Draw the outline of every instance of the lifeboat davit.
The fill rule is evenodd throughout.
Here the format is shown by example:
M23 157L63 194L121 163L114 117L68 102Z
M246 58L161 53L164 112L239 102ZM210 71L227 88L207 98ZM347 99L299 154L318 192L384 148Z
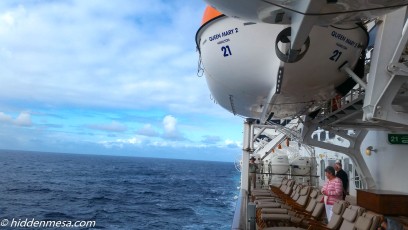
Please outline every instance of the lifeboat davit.
M255 23L225 16L211 7L207 7L201 26L196 35L196 41L207 83L213 97L221 106L234 114L258 119L285 118L306 114L314 111L323 103L337 95L336 88L350 78L339 69L346 64L353 70L368 41L368 35L364 28L358 26L328 27L313 26L307 42L302 49L301 59L293 63L283 61L290 37L288 25L278 24Z

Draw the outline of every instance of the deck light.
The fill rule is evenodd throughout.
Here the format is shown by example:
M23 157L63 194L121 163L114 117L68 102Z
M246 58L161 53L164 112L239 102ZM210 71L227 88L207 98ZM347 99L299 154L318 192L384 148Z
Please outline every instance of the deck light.
M372 152L374 152L378 151L371 146L368 146L365 151L365 152L367 156L370 156Z

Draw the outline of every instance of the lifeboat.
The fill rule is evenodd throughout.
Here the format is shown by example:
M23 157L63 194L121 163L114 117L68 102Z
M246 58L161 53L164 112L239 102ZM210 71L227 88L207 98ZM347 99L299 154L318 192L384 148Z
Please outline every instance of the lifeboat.
M297 157L291 161L291 171L293 175L300 175L298 176L308 175L310 174L311 164L310 158L309 157L305 157L301 156L299 157Z
M264 179L267 179L269 184L278 185L282 182L283 179L288 178L288 174L290 165L289 164L288 155L284 154L274 154L268 156L268 162L266 166L267 167L266 171L269 175Z
M279 119L292 117L296 115L312 113L322 104L337 94L336 87L344 83L349 77L339 69L345 65L353 69L356 65L362 52L365 48L368 41L368 35L365 29L359 26L348 27L314 26L311 31L307 40L300 53L300 59L292 63L284 61L290 40L290 30L288 25L259 23L239 20L235 18L225 16L211 7L207 7L203 19L202 24L196 35L196 42L207 83L213 97L222 107L236 115L258 119L263 121L273 118Z
M291 168L291 173L294 179L300 184L309 184L311 177L310 178L311 168L311 161L309 157L305 157L301 156L293 159L290 166Z

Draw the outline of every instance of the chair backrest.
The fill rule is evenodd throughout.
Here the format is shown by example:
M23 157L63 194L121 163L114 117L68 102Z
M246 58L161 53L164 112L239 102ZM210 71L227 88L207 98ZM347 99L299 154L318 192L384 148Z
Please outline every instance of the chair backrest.
M362 215L365 210L364 208L357 206L351 205L347 207L342 216L343 217L343 221L341 225L340 230L347 230L354 229L354 225L358 217Z
M291 197L293 201L294 199L295 201L299 199L300 195L300 191L296 191L293 197Z
M315 198L311 198L309 201L308 205L306 206L305 210L310 213L313 211L317 203L317 200Z
M295 183L292 188L292 190L290 194L287 194L291 197L292 197L298 186L299 185Z
M290 197L291 197L292 200L297 200L299 196L300 190L302 189L302 185L297 185L296 189L294 190L293 191Z
M363 216L365 216L367 218L371 218L373 220L371 225L370 230L377 230L378 227L380 223L381 219L383 219L383 217L382 216L370 213L364 213Z
M305 196L305 195L309 196L310 190L310 186L306 186L304 187L300 190L300 194L301 196Z
M318 192L316 189L313 189L310 193L310 197L309 202L305 209L307 212L312 213L316 205L316 203L320 201L321 200L317 200Z
M286 190L287 185L287 181L283 181L283 182L279 188L280 191L283 192Z
M319 194L316 198L316 201L319 202L324 203L324 195L323 194Z
M288 185L288 183L291 181L287 179L284 179L282 183L282 184L279 189L282 191L280 192L285 192L286 189Z
M359 230L370 230L370 228L372 224L372 219L370 218L366 218L362 216L359 216L354 224L354 229Z
M381 217L377 215L365 212L360 216L357 219L354 225L354 228L357 230L376 230L379 224Z
M296 184L293 186L293 190L290 197L293 199L296 194L299 193L300 189L301 191L302 186L298 184Z
M298 199L296 200L296 204L297 203L302 206L306 206L308 200L311 187L309 186L303 188L302 189L299 194L300 195Z
M310 191L310 196L312 199L317 197L319 193L318 190L314 189L312 189L311 193Z
M295 182L294 180L290 180L287 185L287 187L285 191L284 192L285 195L290 195L290 194L292 191L293 185L294 187Z
M322 202L316 202L316 204L313 210L312 215L313 217L317 219L321 217L324 212L323 212L325 209L325 204Z
M288 181L288 179L284 178L282 181L280 186L278 187L280 188L284 185L286 185Z
M338 229L341 224L342 224L343 218L342 216L346 208L347 208L348 202L347 202L343 200L339 200L334 203L332 210L333 213L329 222L326 227L330 229Z

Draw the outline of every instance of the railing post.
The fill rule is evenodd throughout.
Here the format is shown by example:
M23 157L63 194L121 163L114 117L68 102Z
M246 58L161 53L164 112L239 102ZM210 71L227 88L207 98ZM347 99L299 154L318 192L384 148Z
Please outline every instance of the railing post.
M241 188L249 192L249 156L254 150L255 149L251 148L253 145L253 125L254 119L246 119L244 123L243 145L242 165L241 184Z
M246 191L246 190L241 189L240 191L239 198L238 198L235 210L233 221L231 228L233 230L247 230L247 211L248 195Z

